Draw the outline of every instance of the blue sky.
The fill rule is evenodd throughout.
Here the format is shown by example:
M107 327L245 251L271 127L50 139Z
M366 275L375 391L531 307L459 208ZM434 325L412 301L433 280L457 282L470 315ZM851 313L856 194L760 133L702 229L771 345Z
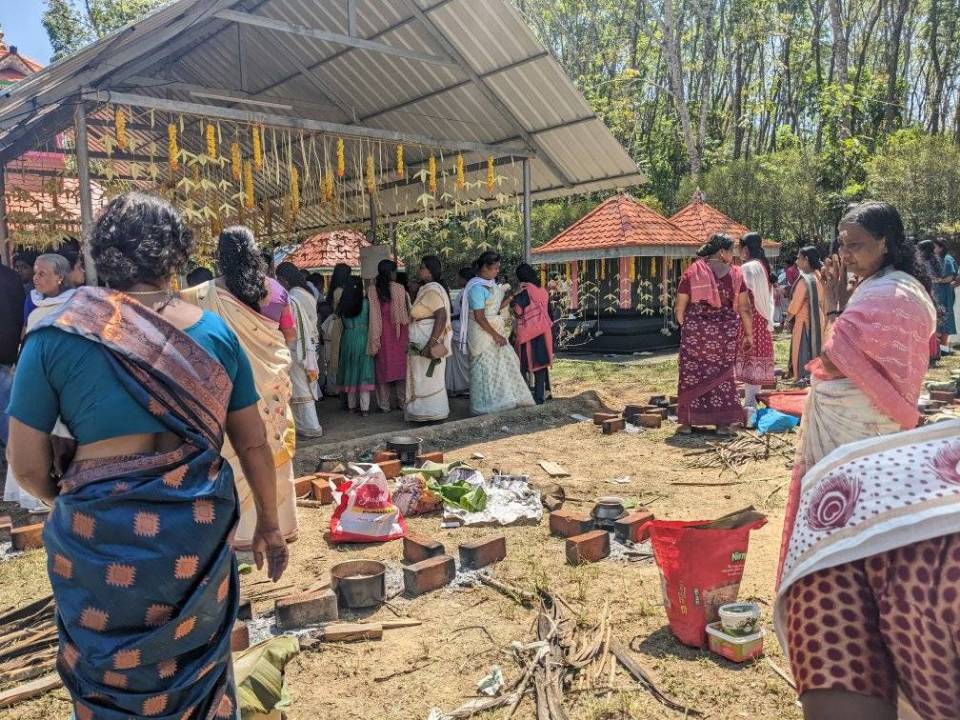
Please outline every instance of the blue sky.
M41 16L45 5L44 0L0 0L0 25L3 29L5 44L16 45L21 53L45 65L49 62L52 51L45 31L41 23Z

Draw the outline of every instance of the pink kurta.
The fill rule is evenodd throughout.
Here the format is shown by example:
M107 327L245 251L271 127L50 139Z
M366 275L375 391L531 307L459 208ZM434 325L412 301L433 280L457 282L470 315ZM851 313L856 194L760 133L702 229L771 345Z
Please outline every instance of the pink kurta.
M381 385L406 379L407 369L407 355L409 343L409 325L401 325L399 336L396 328L390 320L391 316L391 302L380 300L381 317L386 319L383 323L379 352L375 355L375 371L376 383Z

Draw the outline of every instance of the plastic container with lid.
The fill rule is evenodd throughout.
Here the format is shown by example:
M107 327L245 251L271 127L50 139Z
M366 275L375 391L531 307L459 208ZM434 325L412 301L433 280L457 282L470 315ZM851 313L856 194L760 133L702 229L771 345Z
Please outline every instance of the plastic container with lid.
M762 655L766 631L761 628L755 633L743 636L736 636L727 634L722 627L720 622L707 625L706 630L708 638L708 646L711 651L733 662L742 663L756 658Z

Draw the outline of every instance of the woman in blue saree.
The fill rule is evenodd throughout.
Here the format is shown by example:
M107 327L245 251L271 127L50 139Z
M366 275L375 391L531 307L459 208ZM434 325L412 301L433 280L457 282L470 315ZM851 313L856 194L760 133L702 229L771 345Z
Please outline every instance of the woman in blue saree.
M59 671L72 698L77 720L125 720L129 718L234 718L238 712L230 658L230 635L237 611L239 587L235 558L228 541L238 516L232 469L219 455L226 434L230 438L256 498L259 519L252 546L258 567L266 560L270 579L278 580L287 563L287 549L277 526L274 465L258 410L251 368L233 332L216 316L176 299L168 282L187 259L193 241L189 230L166 201L130 192L113 200L98 220L90 240L98 275L113 289L85 288L35 327L26 338L12 392L10 462L26 489L54 506L43 531L60 635ZM75 453L61 476L51 456L49 434L59 414L78 442Z

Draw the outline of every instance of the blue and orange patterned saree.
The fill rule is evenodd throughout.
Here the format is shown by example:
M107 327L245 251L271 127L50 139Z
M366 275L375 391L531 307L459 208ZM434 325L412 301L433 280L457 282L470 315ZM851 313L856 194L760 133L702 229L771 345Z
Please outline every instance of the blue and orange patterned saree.
M230 654L230 636L238 605L239 583L229 536L238 517L232 470L220 455L231 385L224 368L198 344L149 309L116 292L84 288L59 312L45 319L40 327L54 327L105 347L119 383L183 442L171 452L74 462L68 469L44 532L49 574L55 595L60 643L58 669L71 695L77 720L126 720L133 716L167 720L232 718L237 715Z

